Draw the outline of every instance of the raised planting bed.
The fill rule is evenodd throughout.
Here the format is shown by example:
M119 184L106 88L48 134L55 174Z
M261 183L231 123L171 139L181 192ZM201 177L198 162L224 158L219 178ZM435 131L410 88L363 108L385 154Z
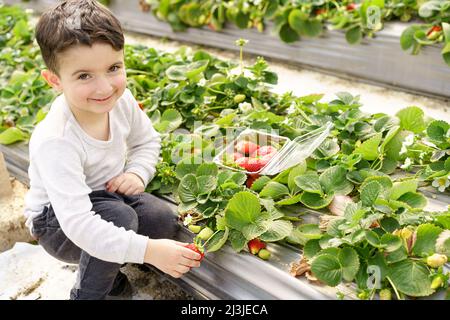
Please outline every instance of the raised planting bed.
M325 299L337 299L338 295L347 299L357 299L354 284L341 284L336 287L329 287L322 284L312 284L305 278L296 278L289 273L291 263L301 259L303 251L297 247L286 242L270 243L268 247L272 254L270 260L265 261L247 252L242 252L238 254L227 244L219 251L206 254L200 268L194 268L181 278L177 279L170 277L152 266L151 268L182 288L198 299L249 299L253 300L276 299L310 299L314 300ZM0 151L4 154L7 167L13 176L25 183L29 183L27 174L28 162L28 149L26 143L7 146L0 145ZM421 188L421 192L427 195L428 205L429 210L443 210L450 202L449 194L438 194L431 188ZM302 217L304 223L318 223L322 212L305 208L305 213ZM175 240L186 242L191 242L195 235L186 227L180 223L182 227ZM178 216L177 205L171 196L160 195L173 209L173 213ZM438 294L428 297L428 299L444 299L446 293L441 290ZM445 268L449 269L450 265L448 263Z
M158 19L150 13L140 11L139 0L127 1L116 1L112 0L109 7L120 20L126 30L186 42L236 51L235 41L240 38L250 40L246 47L246 52L263 57L280 59L289 63L297 64L320 69L325 72L341 76L357 77L362 81L396 87L408 91L446 98L450 96L450 76L449 67L442 58L440 46L435 45L427 46L417 55L412 55L402 50L400 46L400 34L411 24L394 22L385 24L385 28L377 33L375 39L364 39L361 44L353 45L348 44L345 38L345 32L337 30L328 30L324 35L317 38L309 38L305 37L300 41L290 44L283 43L278 36L271 32L272 26L269 21L265 32L259 32L254 29L240 29L233 25L228 25L221 31L213 31L206 27L200 29L190 28L184 32L173 32L170 25ZM26 2L24 6L35 9L40 12L57 1L43 0ZM7 0L6 3L22 3L17 0Z

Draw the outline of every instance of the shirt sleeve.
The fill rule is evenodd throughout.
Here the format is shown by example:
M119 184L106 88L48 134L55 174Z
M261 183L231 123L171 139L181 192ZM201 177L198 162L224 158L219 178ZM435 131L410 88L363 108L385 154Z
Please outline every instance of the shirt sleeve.
M137 174L143 180L145 187L149 183L155 174L156 170L156 165L159 159L159 155L161 147L161 138L159 134L154 128L149 118L144 111L141 110L136 100L133 96L131 92L127 90L127 100L130 105L131 119L131 130L127 140L128 152L127 159L127 163L124 169L125 172L131 172Z
M53 138L42 143L31 157L36 166L58 221L64 233L73 243L93 257L106 261L118 263L143 263L147 244L148 238L131 230L126 230L122 227L117 227L111 222L104 220L92 210L93 206L88 195L92 192L85 182L85 177L82 162L82 154L73 143L61 138Z

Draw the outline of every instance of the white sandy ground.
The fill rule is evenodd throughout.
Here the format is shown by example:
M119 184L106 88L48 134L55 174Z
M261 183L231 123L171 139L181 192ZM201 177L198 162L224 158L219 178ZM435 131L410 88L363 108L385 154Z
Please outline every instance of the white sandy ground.
M76 266L60 262L48 255L41 247L25 243L31 240L27 230L24 225L24 219L22 215L23 205L23 198L27 188L13 180L14 195L10 199L0 201L0 299L68 299L69 292L75 281L76 275ZM405 107L414 105L422 108L427 116L450 121L450 104L448 100L431 98L360 82L354 79L344 79L310 70L301 67L267 59L271 70L277 73L279 77L279 84L274 87L274 91L280 93L290 91L299 96L314 93L325 93L324 101L332 100L336 92L347 91L354 95L361 95L362 109L368 112L381 112L392 114ZM180 289L150 270L145 272L136 266L128 265L122 269L129 276L134 288L134 294L133 299L188 299L192 298ZM126 44L144 44L161 50L174 51L182 45L178 42L169 42L157 38L128 33L126 33ZM225 59L238 59L238 54L221 50L189 45L195 49L201 48ZM255 56L244 55L246 66L254 62Z

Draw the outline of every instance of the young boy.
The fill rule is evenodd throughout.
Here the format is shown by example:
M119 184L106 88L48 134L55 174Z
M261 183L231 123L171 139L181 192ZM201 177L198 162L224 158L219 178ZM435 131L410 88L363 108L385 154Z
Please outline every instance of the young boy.
M25 215L32 234L49 254L65 262L79 264L77 281L70 293L70 299L102 299L123 294L130 288L127 278L119 270L123 263L148 263L176 278L180 277L192 267L199 267L199 254L185 247L183 243L172 240L178 228L175 216L165 202L143 191L154 175L160 149L160 137L126 86L126 75L124 61L124 36L119 22L110 11L93 0L64 0L42 15L36 28L36 38L47 68L41 72L46 81L61 94L57 97L45 119L35 128L29 144L30 160L29 175L31 188L26 196Z

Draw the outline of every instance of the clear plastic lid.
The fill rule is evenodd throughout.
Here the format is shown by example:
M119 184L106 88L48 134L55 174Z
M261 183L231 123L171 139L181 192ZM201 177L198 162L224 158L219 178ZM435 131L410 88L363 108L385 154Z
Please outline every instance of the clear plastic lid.
M277 174L296 165L308 157L319 147L329 134L333 126L332 122L329 122L321 127L298 137L293 140L285 137L251 129L246 129L239 134L236 138L214 157L214 162L221 166L231 170L244 172L248 174L271 175ZM258 145L260 151L271 151L268 161L259 167L252 164L247 167L247 164L237 168L229 165L223 159L232 159L237 165L240 160L236 158L236 147L241 142L249 142ZM246 150L248 154L239 156L249 159L255 155L262 160L264 160L264 155L261 157L256 150ZM249 170L252 166L258 170Z
M327 124L319 128L298 137L284 145L267 164L266 166L262 168L259 174L264 175L273 175L288 169L298 164L302 161L307 158L319 147L329 134L333 126L332 122L328 122Z

